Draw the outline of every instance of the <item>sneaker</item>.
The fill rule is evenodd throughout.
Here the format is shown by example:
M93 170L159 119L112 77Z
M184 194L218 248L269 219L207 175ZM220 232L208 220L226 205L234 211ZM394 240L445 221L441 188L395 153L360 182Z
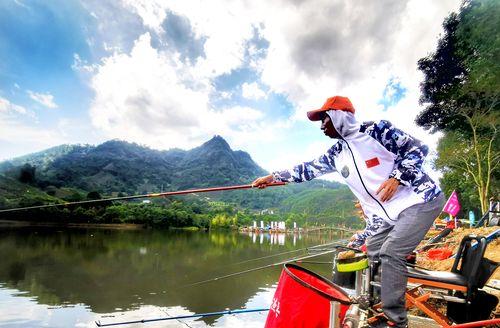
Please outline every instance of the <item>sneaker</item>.
M368 328L407 328L408 324L406 323L402 325L401 324L399 325L389 320L384 314L379 314L381 315L376 316L376 320L368 324Z

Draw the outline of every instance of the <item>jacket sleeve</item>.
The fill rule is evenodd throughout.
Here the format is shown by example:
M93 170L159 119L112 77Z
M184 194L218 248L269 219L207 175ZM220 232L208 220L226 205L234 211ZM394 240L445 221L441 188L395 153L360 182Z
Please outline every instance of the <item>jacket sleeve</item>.
M311 180L322 175L336 171L334 160L335 155L340 151L340 147L339 143L335 143L328 151L312 161L302 163L297 165L290 169L272 172L273 177L275 181L288 182L297 182L297 183Z
M348 247L358 248L362 246L365 242L367 238L374 235L378 233L380 229L384 224L384 220L376 215L371 216L373 217L367 219L366 226L364 230L360 233L354 234L354 240L349 243Z
M423 175L422 166L424 160L428 153L428 147L415 138L399 129L395 128L390 122L383 120L376 124L369 133L388 150L397 156L395 160L394 168L389 177L397 179L402 185L411 186L413 182Z

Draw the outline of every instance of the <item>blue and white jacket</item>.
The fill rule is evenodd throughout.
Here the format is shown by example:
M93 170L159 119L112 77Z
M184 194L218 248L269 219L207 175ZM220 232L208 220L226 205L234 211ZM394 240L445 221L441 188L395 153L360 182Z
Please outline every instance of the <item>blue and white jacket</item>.
M330 109L327 113L330 117L335 128L342 138L317 159L299 164L287 170L273 172L274 181L293 182L300 182L307 181L327 173L337 171L360 202L367 217L366 227L364 231L355 235L356 239L350 246L356 247L361 246L367 237L375 235L385 223L393 225L402 211L413 205L428 202L437 197L441 191L435 183L422 169L423 161L428 152L428 147L424 145L418 140L396 128L388 121L358 123L350 112ZM388 201L382 203L375 194L380 185L390 177L397 179L400 185L393 197Z

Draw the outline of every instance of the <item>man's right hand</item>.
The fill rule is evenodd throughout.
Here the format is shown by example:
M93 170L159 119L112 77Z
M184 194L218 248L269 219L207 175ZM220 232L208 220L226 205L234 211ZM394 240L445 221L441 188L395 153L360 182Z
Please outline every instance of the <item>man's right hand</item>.
M272 175L268 175L256 179L256 180L252 182L252 186L254 187L258 187L260 189L266 188L268 185L273 183L274 181L273 177Z

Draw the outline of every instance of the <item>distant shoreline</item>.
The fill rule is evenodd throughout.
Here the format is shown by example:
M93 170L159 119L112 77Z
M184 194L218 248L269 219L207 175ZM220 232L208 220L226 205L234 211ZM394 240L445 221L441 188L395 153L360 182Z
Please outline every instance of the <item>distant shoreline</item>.
M122 223L81 223L69 222L65 223L55 222L40 222L34 221L14 220L10 220L0 219L0 229L6 227L43 227L66 228L84 228L103 229L126 230L135 230L158 229L178 230L189 231L202 231L205 230L198 227L189 226L183 227L154 228L151 227L146 224Z
M18 220L0 220L0 228L5 227L57 227L80 228L91 228L108 229L131 230L139 230L147 228L144 224L118 223L75 223L67 222L69 223L49 222L23 221Z

